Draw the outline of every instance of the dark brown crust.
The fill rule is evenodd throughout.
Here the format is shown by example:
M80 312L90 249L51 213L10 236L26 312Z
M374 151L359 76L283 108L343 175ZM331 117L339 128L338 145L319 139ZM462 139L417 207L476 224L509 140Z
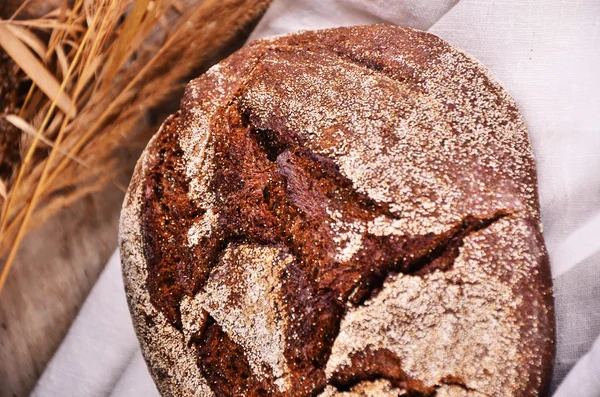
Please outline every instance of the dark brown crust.
M319 153L303 135L289 127L287 116L276 111L265 116L265 110L248 101L242 84L232 99L213 115L209 145L214 148L214 174L209 186L216 198L216 226L200 243L188 249L187 232L193 223L207 211L188 197L188 180L178 134L184 126L185 116L170 119L153 145L154 159L147 167L141 218L146 266L148 271L147 286L151 301L177 329L182 330L180 303L184 296L193 296L202 291L211 271L231 244L250 244L283 248L295 258L282 273L282 297L289 321L284 354L290 370L291 394L280 392L271 378L254 376L243 348L232 340L212 318L189 342L197 348L199 367L215 395L316 395L329 384L345 391L359 381L387 379L396 387L406 388L411 395L434 395L434 389L407 375L392 351L380 349L357 353L351 357L351 364L327 380L325 368L345 313L374 297L391 274L402 273L423 276L435 271L450 271L465 239L471 234L489 227L506 216L515 215L529 224L532 231L531 250L540 258L539 271L514 293L526 301L542 295L546 306L547 328L542 333L553 342L530 340L531 353L541 351L543 367L531 372L532 378L522 390L523 396L538 395L548 386L553 357L554 325L550 277L541 234L538 230L537 191L527 198L535 211L529 212L521 207L499 207L487 214L466 215L440 233L392 235L365 234L361 247L350 259L338 260L335 255L337 232L330 227L328 211L336 211L345 222L369 222L381 217L400 219L387 202L377 201L355 188L332 159ZM396 68L392 57L374 56L364 48L391 44L383 41L377 26L360 38L355 31L340 29L327 36L309 32L280 39L278 46L266 44L273 58L282 59L292 65L299 59L314 57L314 63L333 55L359 67L386 76L415 90L422 90L419 72ZM238 68L244 57L239 53L231 60L229 73L235 74L245 67L250 87L266 78L275 79L304 72L286 68L269 70L264 52ZM424 67L436 59L428 49L441 45L438 38L423 34L422 51L410 51L414 64ZM528 170L518 184L535 187L534 160L524 156ZM439 383L465 386L461 377L448 375ZM466 175L497 187L492 174ZM400 35L394 40L395 52L403 52L404 37ZM518 315L524 317L545 315L538 312L527 313L528 305L523 305ZM526 321L520 333L532 335ZM499 89L483 78L491 92ZM519 114L512 104L506 112ZM187 97L186 101L193 103L203 99ZM486 126L486 117L474 122ZM502 155L499 160L510 163L511 159ZM256 54L258 46L253 46L248 52ZM388 145L394 145L392 133ZM453 105L445 103L450 113ZM463 170L456 169L458 179ZM375 31L379 36L369 37Z
M257 379L244 355L244 350L230 338L213 319L209 316L200 338L194 341L198 348L198 360L202 373L208 381L214 393L218 396L235 396L242 395L263 396L268 395L272 388L268 379Z
M435 387L427 387L421 381L414 379L403 371L401 361L394 353L387 349L369 349L364 351L358 352L352 355L350 365L335 372L332 377L331 384L336 387L338 391L348 391L354 386L364 381L373 381L379 379L385 379L390 381L391 385L402 390L407 390L409 396L416 397L429 397L435 395Z
M157 161L151 165L152 173L145 186L142 214L144 220L143 235L145 243L144 251L148 272L147 286L154 305L161 309L174 326L181 328L179 304L186 290L186 283L182 282L181 265L190 262L191 258L186 246L186 235L181 231L188 229L199 211L187 197L188 180L182 178L181 171L182 152L172 126L179 119L171 119L164 127L164 133L159 136L156 142Z

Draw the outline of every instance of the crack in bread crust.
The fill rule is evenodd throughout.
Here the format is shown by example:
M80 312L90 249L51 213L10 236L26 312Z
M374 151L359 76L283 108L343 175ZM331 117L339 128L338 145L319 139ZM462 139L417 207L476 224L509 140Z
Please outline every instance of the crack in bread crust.
M417 380L406 374L402 368L401 361L394 353L385 348L377 349L368 348L363 351L355 353L350 357L351 361L351 365L339 369L332 375L330 383L339 391L350 391L353 386L365 381L373 381L381 379L388 380L393 387L405 390L411 393L410 395L416 397L429 397L435 395L435 387L428 387L424 385L422 381Z

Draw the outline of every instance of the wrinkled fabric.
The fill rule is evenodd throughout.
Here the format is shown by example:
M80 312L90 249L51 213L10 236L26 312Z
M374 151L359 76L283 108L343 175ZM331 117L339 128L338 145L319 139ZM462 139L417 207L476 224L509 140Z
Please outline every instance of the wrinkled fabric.
M544 1L445 0L441 1L347 0L275 0L252 34L251 39L301 30L374 23L390 23L426 30L461 48L487 66L515 100L527 123L537 163L542 220L553 273L556 304L557 336L557 356L552 387L554 397L600 397L600 72L600 0ZM34 391L33 396L147 396L158 395L142 359L127 310L118 257L115 253L90 294L61 346L49 364Z

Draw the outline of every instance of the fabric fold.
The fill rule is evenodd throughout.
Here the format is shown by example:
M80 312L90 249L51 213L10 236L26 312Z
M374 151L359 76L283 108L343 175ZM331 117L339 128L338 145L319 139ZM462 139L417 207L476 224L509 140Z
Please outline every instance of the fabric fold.
M58 396L69 397L92 396L96 397L109 396L136 351L139 351L138 343L130 317L121 276L119 255L117 250L111 257L105 268L88 296L61 345L47 366L32 393L33 397Z
M572 369L555 392L554 397L570 397L574 396L583 397L596 397L600 396L600 337L598 337L595 342L591 350L582 357Z
M139 348L137 348L131 360L128 364L122 376L115 386L109 397L128 397L135 396L152 397L154 396L159 397L160 395L154 384L146 366L146 364Z
M279 35L301 30L317 29L364 24L388 23L411 27L417 29L426 30L453 7L459 0L422 1L416 0L397 1L383 0L370 1L354 0L331 0L327 1L309 0L298 1L292 0L274 1L251 35L249 41L268 36Z

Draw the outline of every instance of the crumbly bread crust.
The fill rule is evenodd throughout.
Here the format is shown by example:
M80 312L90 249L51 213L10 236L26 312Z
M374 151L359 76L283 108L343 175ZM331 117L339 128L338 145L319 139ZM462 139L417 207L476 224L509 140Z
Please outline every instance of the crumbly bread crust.
M162 395L398 396L536 396L545 394L552 368L555 335L550 273L540 225L534 160L523 121L512 99L477 61L433 35L399 26L372 25L307 32L253 42L189 84L179 112L165 122L139 160L123 206L120 242L127 296L144 355Z

